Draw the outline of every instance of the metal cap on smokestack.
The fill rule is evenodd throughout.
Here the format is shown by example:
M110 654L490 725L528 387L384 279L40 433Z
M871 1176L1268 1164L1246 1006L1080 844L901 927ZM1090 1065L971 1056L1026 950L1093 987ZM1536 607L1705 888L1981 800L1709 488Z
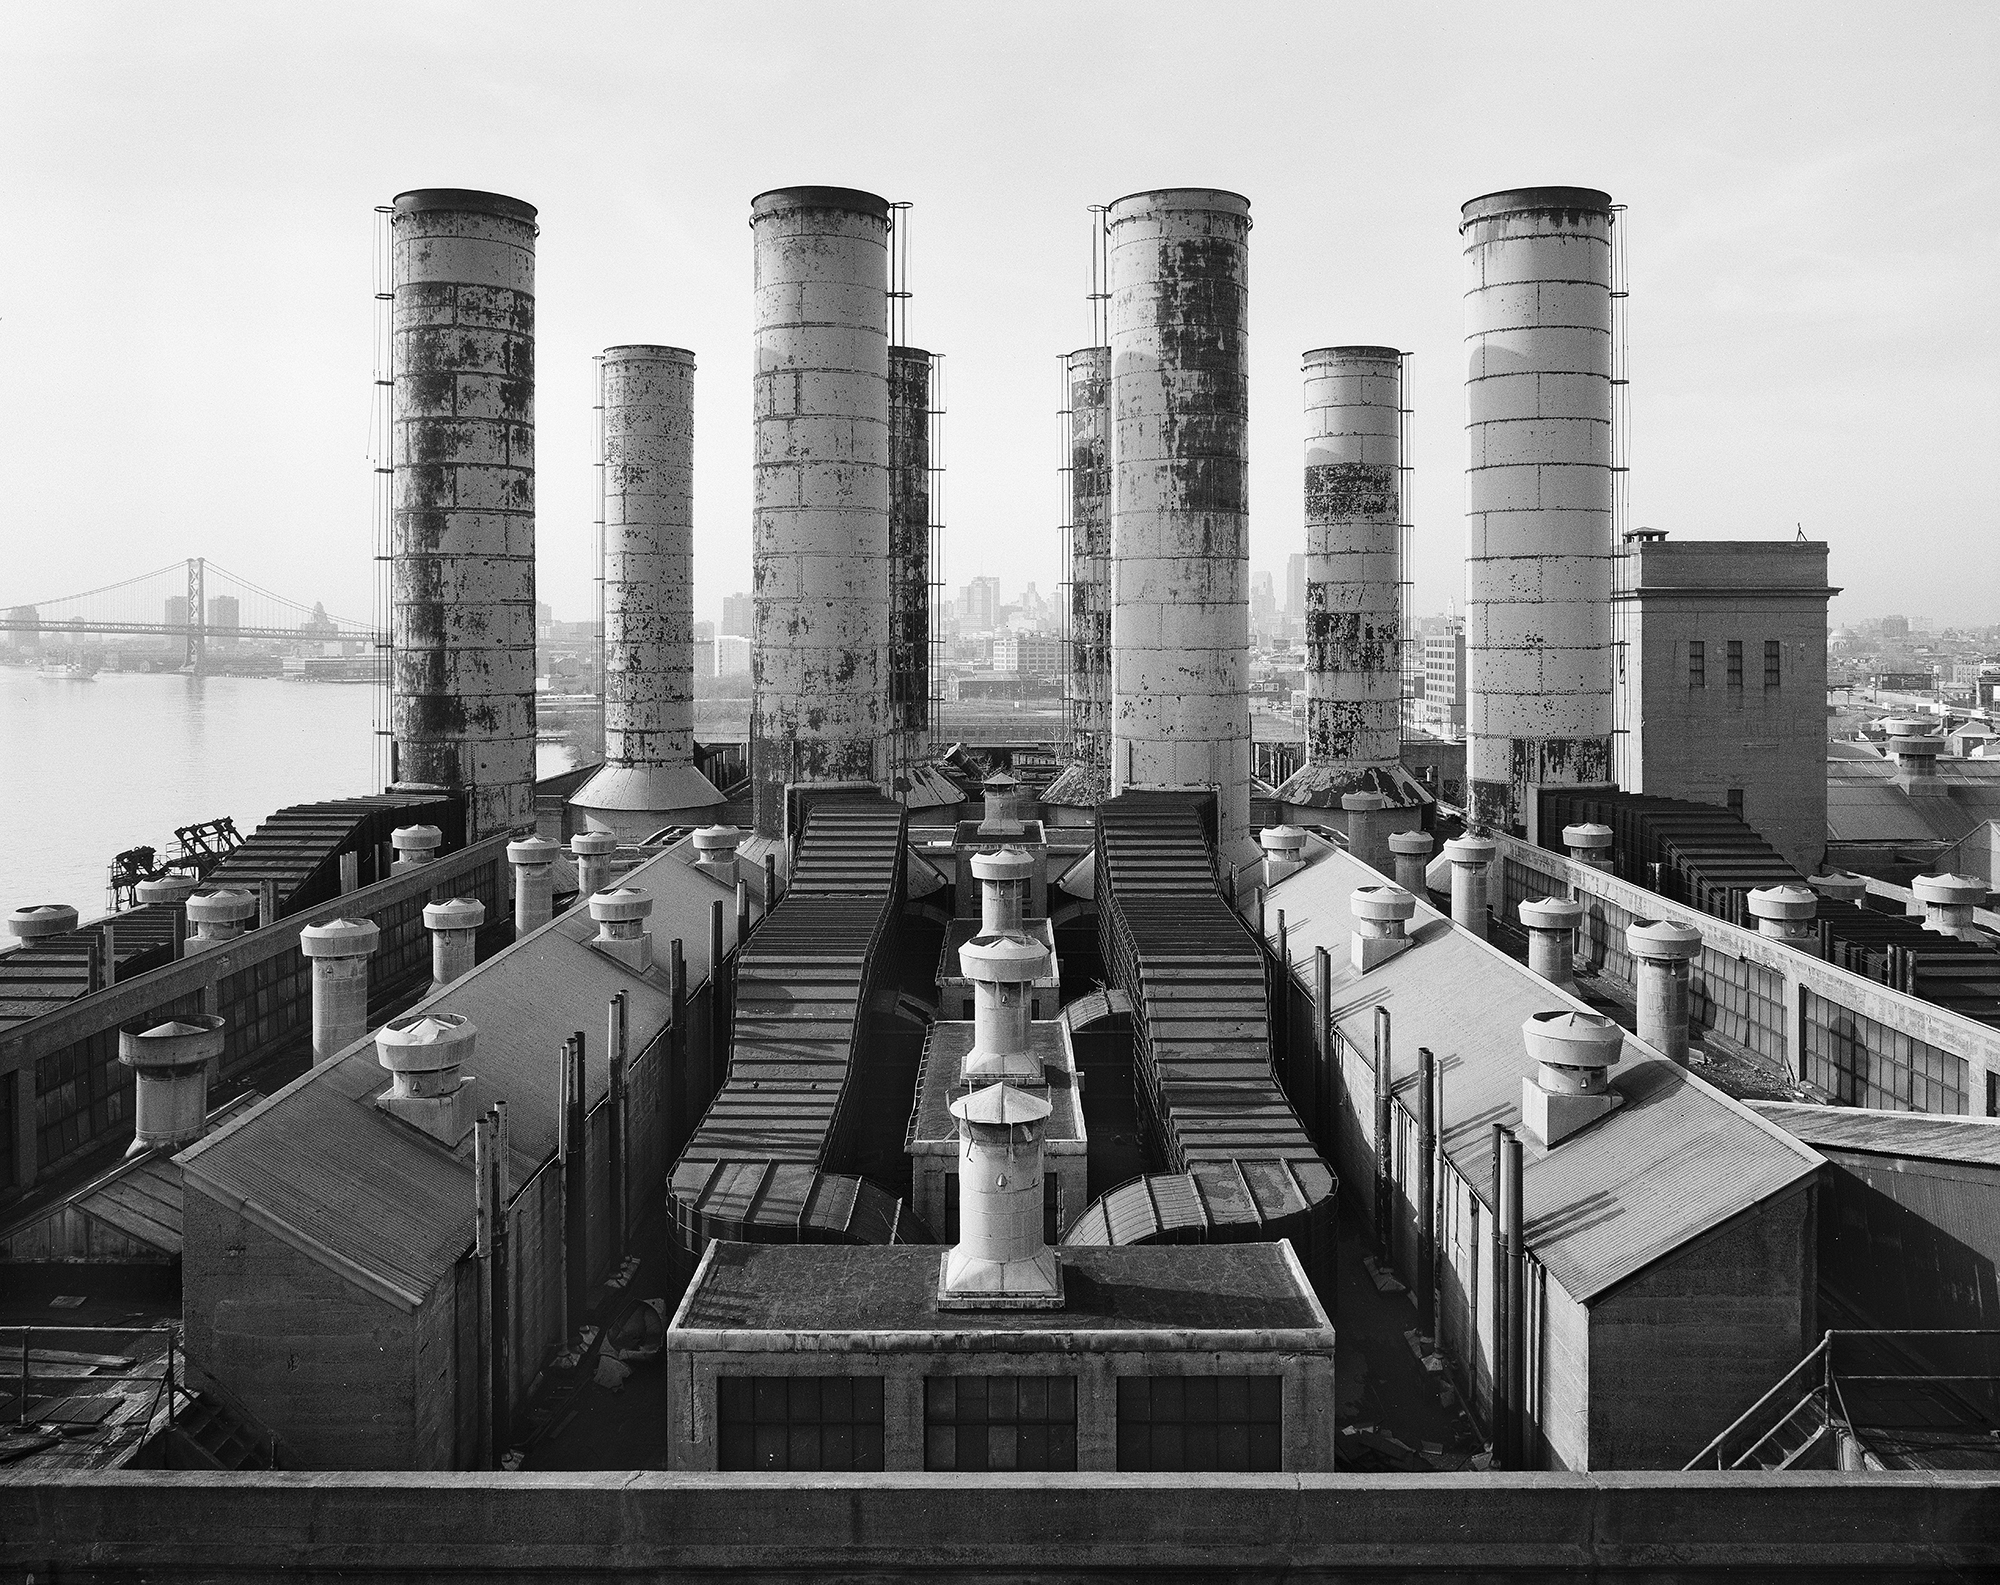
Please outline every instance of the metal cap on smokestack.
M175 1149L199 1139L205 1133L208 1064L219 1061L224 1048L226 1020L218 1015L189 1014L149 1027L120 1031L119 1062L135 1071L135 1139L126 1154L129 1159L156 1148Z
M1351 967L1363 974L1413 945L1407 934L1407 923L1414 915L1416 904L1414 896L1399 886L1376 885L1357 888L1350 896L1350 909L1354 922L1350 951Z
M1869 891L1866 877L1849 872L1830 872L1809 877L1808 883L1823 900L1861 904Z
M535 741L535 208L509 196L459 189L427 189L399 194L391 221L393 308L393 728L398 782L455 788L465 792L468 841L526 827L534 821Z
M949 1103L959 1129L958 1163L960 1242L944 1255L937 1300L941 1309L1057 1308L1063 1304L1063 1276L1060 1261L1044 1240L1043 1135L1052 1105L1002 1082L985 1086Z
M1257 834L1258 843L1263 852L1263 885L1269 887L1304 867L1305 830L1295 826L1282 824L1260 829Z

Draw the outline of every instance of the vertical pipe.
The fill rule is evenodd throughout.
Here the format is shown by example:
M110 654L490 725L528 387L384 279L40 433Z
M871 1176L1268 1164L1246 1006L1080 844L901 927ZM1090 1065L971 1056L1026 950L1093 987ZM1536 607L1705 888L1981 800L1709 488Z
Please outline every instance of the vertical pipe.
M767 913L777 903L777 872L776 857L774 853L767 852L764 856L763 864L764 876L764 906Z
M1507 1131L1502 1123L1491 1124L1491 1243L1492 1331L1490 1351L1491 1397L1491 1430L1494 1467L1504 1469L1511 1467L1509 1459L1511 1409L1509 1339L1510 1327L1508 1308L1511 1291L1509 1272L1512 1263L1506 1163Z
M511 1174L505 1100L498 1100L491 1111L494 1164L492 1206L493 1271L490 1289L491 1317L488 1331L492 1357L490 1377L492 1444L494 1449L511 1443L511 1415L510 1408L513 1349L511 1322L512 1251L510 1229Z
M534 315L535 209L515 198L451 188L401 193L392 219L393 329L393 721L398 775L412 782L465 789L468 842L533 824L535 720Z
M720 982L724 955L725 907L723 899L713 899L711 905L709 935L709 977L712 988Z
M566 1101L566 1132L568 1147L564 1165L566 1269L570 1337L574 1337L587 1318L589 1293L587 1132L586 1039L583 1031L574 1032L564 1052L569 1074Z
M1339 1068L1332 1021L1331 958L1327 947L1315 947L1315 1048L1317 1059L1317 1105L1316 1134L1323 1152L1330 1155L1336 1128L1336 1093Z
M1393 1170L1391 1158L1393 1061L1391 1015L1387 1007L1378 1005L1376 1009L1374 1063L1375 1235L1379 1258L1385 1266L1393 1264L1393 1226L1391 1204L1393 1189Z
M1418 1139L1417 1144L1417 1208L1418 1218L1416 1292L1419 1316L1419 1331L1428 1338L1436 1338L1435 1262L1436 1258L1436 1160L1438 1133L1437 1060L1430 1048L1419 1047Z
M750 907L747 883L739 879L736 884L735 893L735 929L734 946L739 949L747 939L750 928Z
M889 601L887 651L888 724L892 737L892 771L906 771L926 758L930 729L931 462L929 413L932 354L919 348L898 345L888 348L889 543L887 572Z
M1218 794L1218 842L1225 851L1248 832L1252 750L1248 700L1247 385L1247 199L1207 189L1171 189L1129 195L1108 206L1112 441L1112 791L1136 785L1210 788Z
M621 990L612 997L607 1007L607 1047L610 1103L607 1133L607 1189L610 1212L611 1249L614 1262L623 1258L627 1241L626 1219L628 1202L626 1149L627 1135L628 1099L624 1021L628 992Z
M889 634L889 385L887 317L889 205L878 196L842 188L801 187L766 192L753 200L751 218L755 256L754 491L753 532L756 661L751 746L755 825L764 837L782 834L786 782L882 781L886 722L883 671Z
M475 1120L473 1143L475 1187L475 1255L478 1272L477 1292L479 1308L476 1355L473 1367L478 1389L476 1396L474 1469L487 1470L493 1465L493 1440L491 1374L493 1317L491 1312L493 1207L492 1202L492 1142L489 1117L481 1116Z
M1110 419L1110 348L1101 346L1074 350L1065 360L1069 417L1070 565L1069 611L1070 637L1066 687L1070 712L1071 752L1074 762L1097 773L1092 780L1099 795L1105 788L1110 759L1111 668Z
M1521 1142L1510 1133L1504 1140L1503 1212L1505 1219L1508 1253L1506 1272L1508 1335L1508 1468L1524 1468L1528 1462L1528 1409L1525 1399L1525 1321L1523 1299L1523 1268L1525 1253L1523 1230L1523 1154Z

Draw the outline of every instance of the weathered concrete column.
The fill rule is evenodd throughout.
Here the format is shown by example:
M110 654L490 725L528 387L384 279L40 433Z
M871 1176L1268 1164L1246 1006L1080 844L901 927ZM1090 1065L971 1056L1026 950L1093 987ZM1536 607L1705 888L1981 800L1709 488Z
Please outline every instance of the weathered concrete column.
M632 888L618 888L599 892L588 900L590 916L598 926L598 935L592 939L592 946L623 963L635 972L644 973L653 963L653 937L644 925L655 904L651 896Z
M1110 348L1089 346L1067 356L1071 552L1069 648L1066 688L1073 764L1096 771L1095 788L1101 797L1109 765L1111 706ZM1078 776L1073 792L1080 802L1090 794L1090 777Z
M1063 1270L1043 1237L1043 1137L1051 1103L1002 1083L986 1084L948 1105L959 1126L960 1241L946 1255L937 1303L942 1307L1057 1307L1062 1303Z
M219 1062L225 1046L226 1020L218 1015L188 1014L148 1028L120 1031L119 1062L135 1071L135 1137L126 1154L128 1159L156 1148L176 1149L200 1139L206 1131L207 1072L211 1062Z
M444 838L440 829L429 825L414 825L397 829L391 832L391 843L395 854L391 874L399 874L433 862Z
M77 909L68 905L42 904L25 906L11 912L7 921L9 932L20 941L31 941L71 932L78 928L79 917Z
M1267 888L1302 868L1306 834L1303 829L1288 824L1261 828L1257 834L1257 841L1264 854L1262 884Z
M518 939L548 923L552 916L553 894L553 863L560 850L555 844L536 835L508 843L507 857L514 869L515 891L515 932Z
M1819 897L1825 900L1860 904L1868 894L1866 877L1848 872L1830 872L1809 877L1808 883Z
M980 935L985 936L1019 936L1023 934L1029 885L1035 862L1027 852L1014 847L1004 847L996 853L975 853L971 858L972 873L981 886L982 921Z
M485 922L485 905L477 899L461 897L427 904L423 912L424 925L432 933L433 990L440 989L468 973L475 964L477 932Z
M571 839L571 852L576 862L580 896L586 899L609 886L612 881L612 859L620 845L617 837L608 831L579 832Z
M755 827L762 836L782 835L786 783L884 781L889 731L884 669L889 635L889 397L886 307L888 204L873 194L832 187L798 187L763 193L752 202L756 328L753 546L756 643L751 748Z
M1168 189L1129 195L1108 206L1112 425L1112 787L1212 788L1218 794L1220 846L1225 850L1248 832L1252 749L1247 683L1249 646L1247 472L1247 199L1206 189Z
M1497 844L1484 837L1464 836L1447 842L1443 853L1452 865L1452 917L1455 922L1484 940L1488 935L1488 870L1497 853Z
M1702 951L1702 938L1698 930L1680 922L1639 919L1626 928L1628 948L1635 961L1635 993L1639 1037L1682 1066L1687 1062L1689 1043L1691 963Z
M1351 967L1363 974L1412 945L1407 935L1407 923L1415 914L1415 897L1400 886L1381 885L1357 888L1350 896L1350 911L1354 920L1350 949Z
M186 955L211 949L240 937L253 927L259 912L259 899L254 893L234 889L223 889L192 896L187 901L187 917L194 927L194 934L186 944Z
M1402 356L1396 348L1344 345L1305 353L1305 448L1307 761L1280 789L1277 800L1283 805L1331 805L1335 794L1354 791L1395 792L1400 803L1408 778L1400 764L1401 731L1402 527Z
M397 781L465 789L468 841L531 825L535 774L535 208L509 196L455 189L430 189L399 194L392 222L394 309L393 708Z
M1517 909L1520 922L1528 933L1528 968L1562 990L1575 994L1574 967L1575 933L1585 916L1582 903L1562 898L1524 900Z
M1615 546L1612 542L1612 205L1608 194L1585 188L1545 187L1491 193L1463 205L1468 418L1466 597L1468 821L1478 827L1523 836L1531 785L1604 783L1612 777Z
M973 983L974 1043L964 1059L963 1079L967 1082L1007 1079L1038 1084L1045 1080L1041 1065L1030 1053L1033 981L1048 974L1049 954L1042 944L1017 935L994 936L984 932L959 948L960 972Z
M887 566L889 605L885 677L893 772L904 772L927 757L930 729L930 605L931 601L930 396L931 353L912 346L889 347L889 546Z
M380 928L366 919L335 919L322 925L306 926L300 933L300 950L312 963L313 1056L315 1065L325 1062L366 1035L368 1022L368 961L380 942Z
M693 403L695 358L687 349L656 345L623 345L606 348L599 361L603 479L605 758L603 766L570 801L591 828L634 839L722 803L722 794L695 766L693 756Z
M1977 877L1948 875L1919 875L1913 878L1910 889L1925 909L1923 929L1967 940L1981 940L1973 916L1974 910L1985 903L1987 884Z
M1816 951L1819 938L1817 926L1818 895L1811 887L1792 884L1781 884L1773 887L1752 889L1748 894L1747 907L1762 935Z
M1385 873L1392 868L1391 850L1388 844L1387 814L1392 802L1385 795L1371 791L1342 793L1340 802L1345 815L1349 850L1354 857Z
M1572 860L1608 872L1613 869L1614 834L1609 826L1588 822L1564 827L1562 838L1567 855Z
M1429 833L1421 831L1391 832L1388 839L1388 846L1393 857L1397 885L1415 896L1426 896L1428 890L1426 877L1430 856L1434 849L1434 840Z

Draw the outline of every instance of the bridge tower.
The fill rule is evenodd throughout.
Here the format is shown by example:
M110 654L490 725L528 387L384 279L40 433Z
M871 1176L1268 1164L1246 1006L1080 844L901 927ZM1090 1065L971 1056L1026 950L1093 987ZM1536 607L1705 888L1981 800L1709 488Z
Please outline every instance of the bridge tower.
M202 675L205 671L205 637L206 615L205 586L205 557L187 558L187 617L186 656L185 669L193 675Z

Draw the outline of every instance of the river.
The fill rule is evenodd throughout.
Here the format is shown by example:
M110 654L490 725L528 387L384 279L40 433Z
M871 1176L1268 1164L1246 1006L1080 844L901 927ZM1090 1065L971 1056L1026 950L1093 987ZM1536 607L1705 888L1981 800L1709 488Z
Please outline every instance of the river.
M47 678L31 668L0 667L0 912L29 903L68 902L87 918L104 910L107 871L116 852L143 844L170 851L174 828L227 815L245 836L278 807L375 791L371 773L376 692L372 687L219 676L102 672L89 680ZM538 744L538 771L545 776L570 767L570 751L559 743Z

